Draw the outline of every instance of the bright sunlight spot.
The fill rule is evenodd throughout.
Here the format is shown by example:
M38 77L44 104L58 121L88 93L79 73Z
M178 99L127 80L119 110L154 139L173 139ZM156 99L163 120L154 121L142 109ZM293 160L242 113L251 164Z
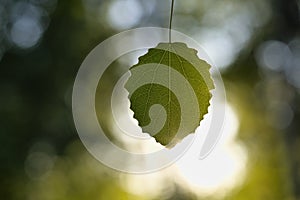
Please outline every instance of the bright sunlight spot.
M178 168L183 180L178 180L178 182L186 182L182 185L186 185L194 191L198 191L199 195L209 195L213 194L218 195L222 195L227 190L232 188L241 182L244 176L245 172L247 158L246 149L234 140L237 133L239 122L236 114L230 106L226 104L226 115L222 135L220 140L210 155L203 160L199 160L199 155L200 149L205 138L204 131L208 128L207 123L200 127L197 131L197 138L192 146L177 163Z

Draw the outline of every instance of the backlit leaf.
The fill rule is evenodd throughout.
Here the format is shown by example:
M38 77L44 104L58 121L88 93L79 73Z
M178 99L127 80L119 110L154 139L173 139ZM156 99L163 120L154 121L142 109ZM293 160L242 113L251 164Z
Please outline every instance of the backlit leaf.
M209 72L210 65L198 58L196 49L188 48L186 44L182 43L161 43L155 48L149 49L148 53L140 57L138 63L130 68L131 75L125 86L129 93L129 97L131 105L130 108L134 113L134 117L138 122L143 132L148 133L156 139L156 141L165 146L172 147L189 134L194 132L199 125L204 115L208 112L209 102L211 98L210 90L215 88Z

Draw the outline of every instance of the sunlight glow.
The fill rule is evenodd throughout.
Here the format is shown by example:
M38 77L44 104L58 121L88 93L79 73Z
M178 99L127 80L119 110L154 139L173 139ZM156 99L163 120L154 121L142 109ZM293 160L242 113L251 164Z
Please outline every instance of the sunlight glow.
M239 122L235 113L231 107L227 104L226 109L226 115L222 137L213 151L208 157L201 161L198 157L201 147L205 137L200 132L209 127L202 126L197 131L199 136L192 146L176 164L182 177L178 179L178 182L185 186L186 184L191 189L202 195L221 195L228 190L239 184L243 179L245 172L247 157L246 150L242 145L235 141L235 137L237 133Z
M168 199L169 196L173 193L175 189L173 184L169 184L170 182L170 178L174 176L175 171L172 167L153 173L141 175L127 174L121 174L120 177L121 185L127 190L134 194L147 196L149 199L154 198L154 199L158 197L159 194L160 198L159 199ZM164 198L161 197L163 194Z

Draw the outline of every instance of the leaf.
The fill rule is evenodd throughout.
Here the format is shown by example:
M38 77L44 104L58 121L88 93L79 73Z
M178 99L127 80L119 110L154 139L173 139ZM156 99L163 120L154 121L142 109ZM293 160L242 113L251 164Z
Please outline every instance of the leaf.
M194 132L199 125L205 114L208 113L209 102L211 98L210 90L215 88L209 72L210 65L198 58L196 49L188 48L186 44L182 43L161 43L155 48L149 49L148 53L140 57L138 63L130 68L131 75L125 85L125 87L129 93L129 97L131 105L130 108L134 113L134 117L138 122L143 132L148 133L156 139L156 141L165 146L172 147L189 134Z

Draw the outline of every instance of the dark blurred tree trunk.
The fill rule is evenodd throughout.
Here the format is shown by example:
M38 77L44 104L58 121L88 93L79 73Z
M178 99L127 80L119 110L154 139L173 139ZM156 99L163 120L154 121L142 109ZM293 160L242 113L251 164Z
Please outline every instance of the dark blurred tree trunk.
M275 29L275 33L274 37L279 40L287 42L293 39L298 36L299 38L300 19L300 15L299 11L300 7L300 3L296 0L274 0L275 2L273 5L276 7L274 9L275 13L274 24L276 23L278 25ZM298 103L300 99L299 95L295 88L295 94L296 96L292 105L294 112L294 119L292 123L285 133L284 137L285 141L288 152L288 159L285 159L290 161L291 172L290 176L292 181L294 193L296 199L300 199L300 173L299 175L300 167L300 156L299 152L300 138L300 123L300 108Z

